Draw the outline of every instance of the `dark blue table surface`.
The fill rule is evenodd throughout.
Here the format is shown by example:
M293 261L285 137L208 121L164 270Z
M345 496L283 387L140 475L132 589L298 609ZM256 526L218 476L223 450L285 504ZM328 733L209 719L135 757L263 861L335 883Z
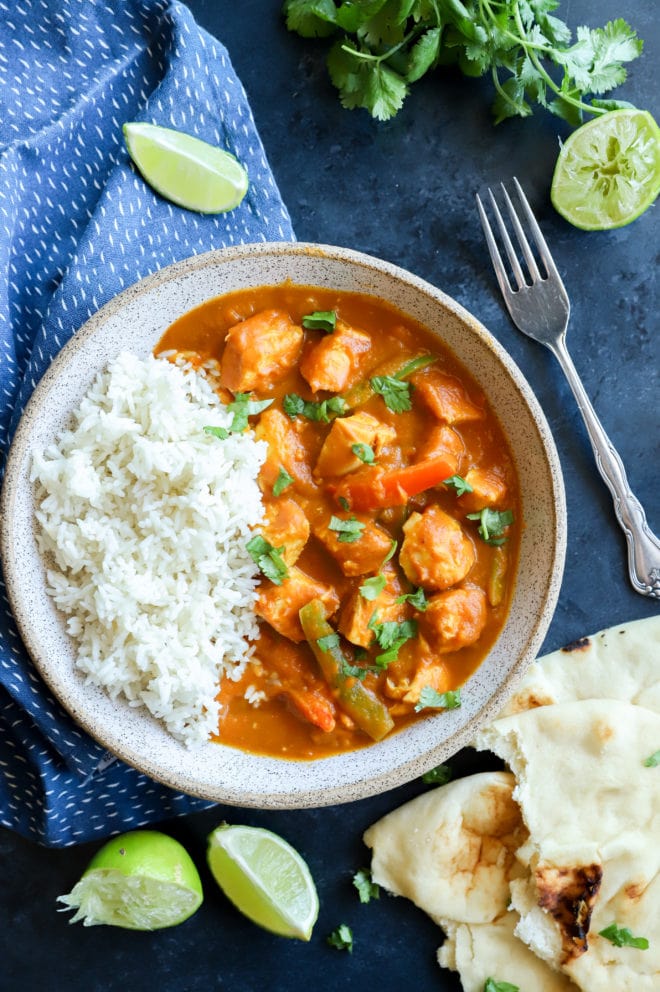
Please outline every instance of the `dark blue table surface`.
M492 127L489 112L491 89L486 80L468 80L448 71L416 84L402 112L392 122L376 124L364 111L343 111L325 73L322 44L306 42L284 30L278 0L187 0L198 21L226 45L250 99L257 125L299 239L352 247L393 261L442 288L484 323L514 358L536 393L552 427L563 469L568 503L568 551L560 600L544 644L547 651L610 625L653 615L658 605L634 593L627 580L625 540L615 521L611 499L596 471L589 443L570 391L551 355L515 331L503 310L478 226L473 193L516 174L529 194L570 295L573 307L569 343L577 368L609 434L625 462L631 487L645 506L651 527L660 534L658 466L658 377L657 206L628 228L609 233L584 233L570 227L551 208L548 192L560 138L568 133L563 123L546 113ZM458 992L461 983L434 963L441 932L413 905L383 895L379 901L361 905L351 884L352 873L369 862L360 835L371 822L425 788L417 781L378 797L338 808L272 813L221 807L161 825L186 845L201 869L207 899L195 917L179 928L150 934L69 925L55 910L55 896L72 888L96 847L89 845L63 851L48 851L1 831L0 931L3 935L0 990L162 992L315 990L329 992L349 987L395 992L413 985L418 992ZM306 857L317 883L322 906L311 944L283 940L258 930L229 906L204 867L206 835L222 820L266 826L286 836ZM657 67L660 59L660 27L655 0L603 1L574 0L562 4L559 13L574 27L625 15L646 41L646 49L619 95L659 115ZM328 948L324 938L342 921L354 928L353 955ZM463 751L452 763L457 775L486 767L486 758Z

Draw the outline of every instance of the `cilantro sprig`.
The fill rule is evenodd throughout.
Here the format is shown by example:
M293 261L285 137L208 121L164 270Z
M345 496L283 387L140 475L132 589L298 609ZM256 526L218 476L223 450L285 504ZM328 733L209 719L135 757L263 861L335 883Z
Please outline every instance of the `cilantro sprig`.
M376 611L369 620L368 628L373 631L376 644L384 650L374 658L376 666L380 670L386 669L389 664L397 659L400 648L409 640L417 636L418 629L416 620L392 621L379 622Z
M460 689L447 691L439 694L432 686L425 686L421 689L419 700L414 708L417 713L425 709L454 709L461 706L461 696Z
M285 547L274 548L262 535L255 535L246 545L246 549L264 576L271 580L276 585L281 585L284 579L288 578L288 568L282 556Z
M346 924L342 923L333 931L328 935L327 940L328 945L339 950L345 950L352 954L354 939L352 929Z
M358 520L353 516L347 519L340 518L332 514L328 527L337 534L338 541L345 543L352 543L360 539L365 526L365 523Z
M318 422L329 423L331 419L346 412L347 407L346 402L342 397L336 396L320 401L307 401L297 394L293 393L285 395L283 402L283 410L292 420L299 416Z
M483 992L520 992L519 986L513 984L505 981L499 981L489 977L485 981Z
M513 116L531 116L535 104L577 126L585 114L599 115L628 103L599 98L624 82L627 74L625 64L640 56L643 43L626 21L619 17L600 28L578 27L575 40L568 25L553 14L560 0L363 0L359 3L335 0L285 0L283 7L288 29L307 38L332 36L334 41L327 57L327 68L345 109L365 108L375 119L388 120L400 110L412 84L440 65L455 64L467 77L490 76L495 94L492 110L496 123Z
M614 922L599 932L599 936L603 937L618 947L630 947L645 950L649 948L649 942L647 938L634 936L629 928L619 926Z
M499 511L486 507L477 512L467 514L467 519L479 521L478 533L485 543L494 546L500 546L506 543L507 538L504 534L505 529L515 521L511 510Z
M267 408L273 403L273 399L260 400L253 400L250 393L236 393L233 402L228 404L228 410L233 413L233 418L229 430L233 432L243 432L248 426L248 418L261 412Z
M313 313L303 316L302 321L302 326L311 330L320 330L326 333L332 333L335 329L336 325L337 315L335 311L314 311Z
M452 770L448 765L441 764L422 774L421 778L424 784L443 785L448 783L452 777Z
M274 496L277 497L294 482L293 477L280 465L278 475L273 485L272 490Z
M380 895L380 888L378 884L374 882L371 873L370 869L359 869L353 876L352 882L358 893L361 904L368 904L372 899L378 899Z

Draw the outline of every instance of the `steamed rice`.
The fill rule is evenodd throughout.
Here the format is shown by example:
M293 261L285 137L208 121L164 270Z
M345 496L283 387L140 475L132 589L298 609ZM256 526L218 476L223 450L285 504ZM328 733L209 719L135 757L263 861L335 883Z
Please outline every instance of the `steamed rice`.
M203 431L206 426L228 427L232 418L202 373L151 357L143 360L124 352L95 381L73 418L73 426L46 450L35 455L32 474L37 496L38 544L47 561L47 589L59 609L67 615L67 629L77 646L76 664L89 681L135 706L144 705L179 740L193 746L204 743L218 729L219 707L216 698L222 676L237 679L243 674L257 630L254 608L258 572L245 546L264 513L256 478L267 448L249 431L220 440Z

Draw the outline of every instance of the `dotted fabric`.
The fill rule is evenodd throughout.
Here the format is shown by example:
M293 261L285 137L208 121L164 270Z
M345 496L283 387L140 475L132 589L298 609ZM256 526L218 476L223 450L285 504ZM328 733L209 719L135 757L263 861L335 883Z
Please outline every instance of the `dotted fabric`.
M293 238L290 221L273 180L243 89L221 44L198 27L188 9L173 0L0 0L0 440L2 464L22 409L52 358L88 317L123 288L166 265L190 255L230 245ZM46 845L63 847L212 805L174 792L118 761L108 763L108 754L75 725L43 685L17 634L2 585L0 623L0 823ZM155 196L131 165L122 139L123 122L146 121L190 132L233 153L247 168L251 188L239 208L225 215L205 216L184 211Z

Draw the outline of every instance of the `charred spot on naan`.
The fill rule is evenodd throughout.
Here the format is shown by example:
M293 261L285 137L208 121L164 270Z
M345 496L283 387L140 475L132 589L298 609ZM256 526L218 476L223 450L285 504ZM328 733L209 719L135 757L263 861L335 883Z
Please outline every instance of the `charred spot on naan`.
M534 872L538 895L539 906L553 917L559 928L562 944L562 965L585 953L588 948L588 935L593 908L600 888L603 874L602 867L599 863L585 866L574 866L559 868L547 865L539 865Z
M560 650L565 653L572 653L576 652L587 651L591 645L591 639L588 637L582 637L564 646Z

